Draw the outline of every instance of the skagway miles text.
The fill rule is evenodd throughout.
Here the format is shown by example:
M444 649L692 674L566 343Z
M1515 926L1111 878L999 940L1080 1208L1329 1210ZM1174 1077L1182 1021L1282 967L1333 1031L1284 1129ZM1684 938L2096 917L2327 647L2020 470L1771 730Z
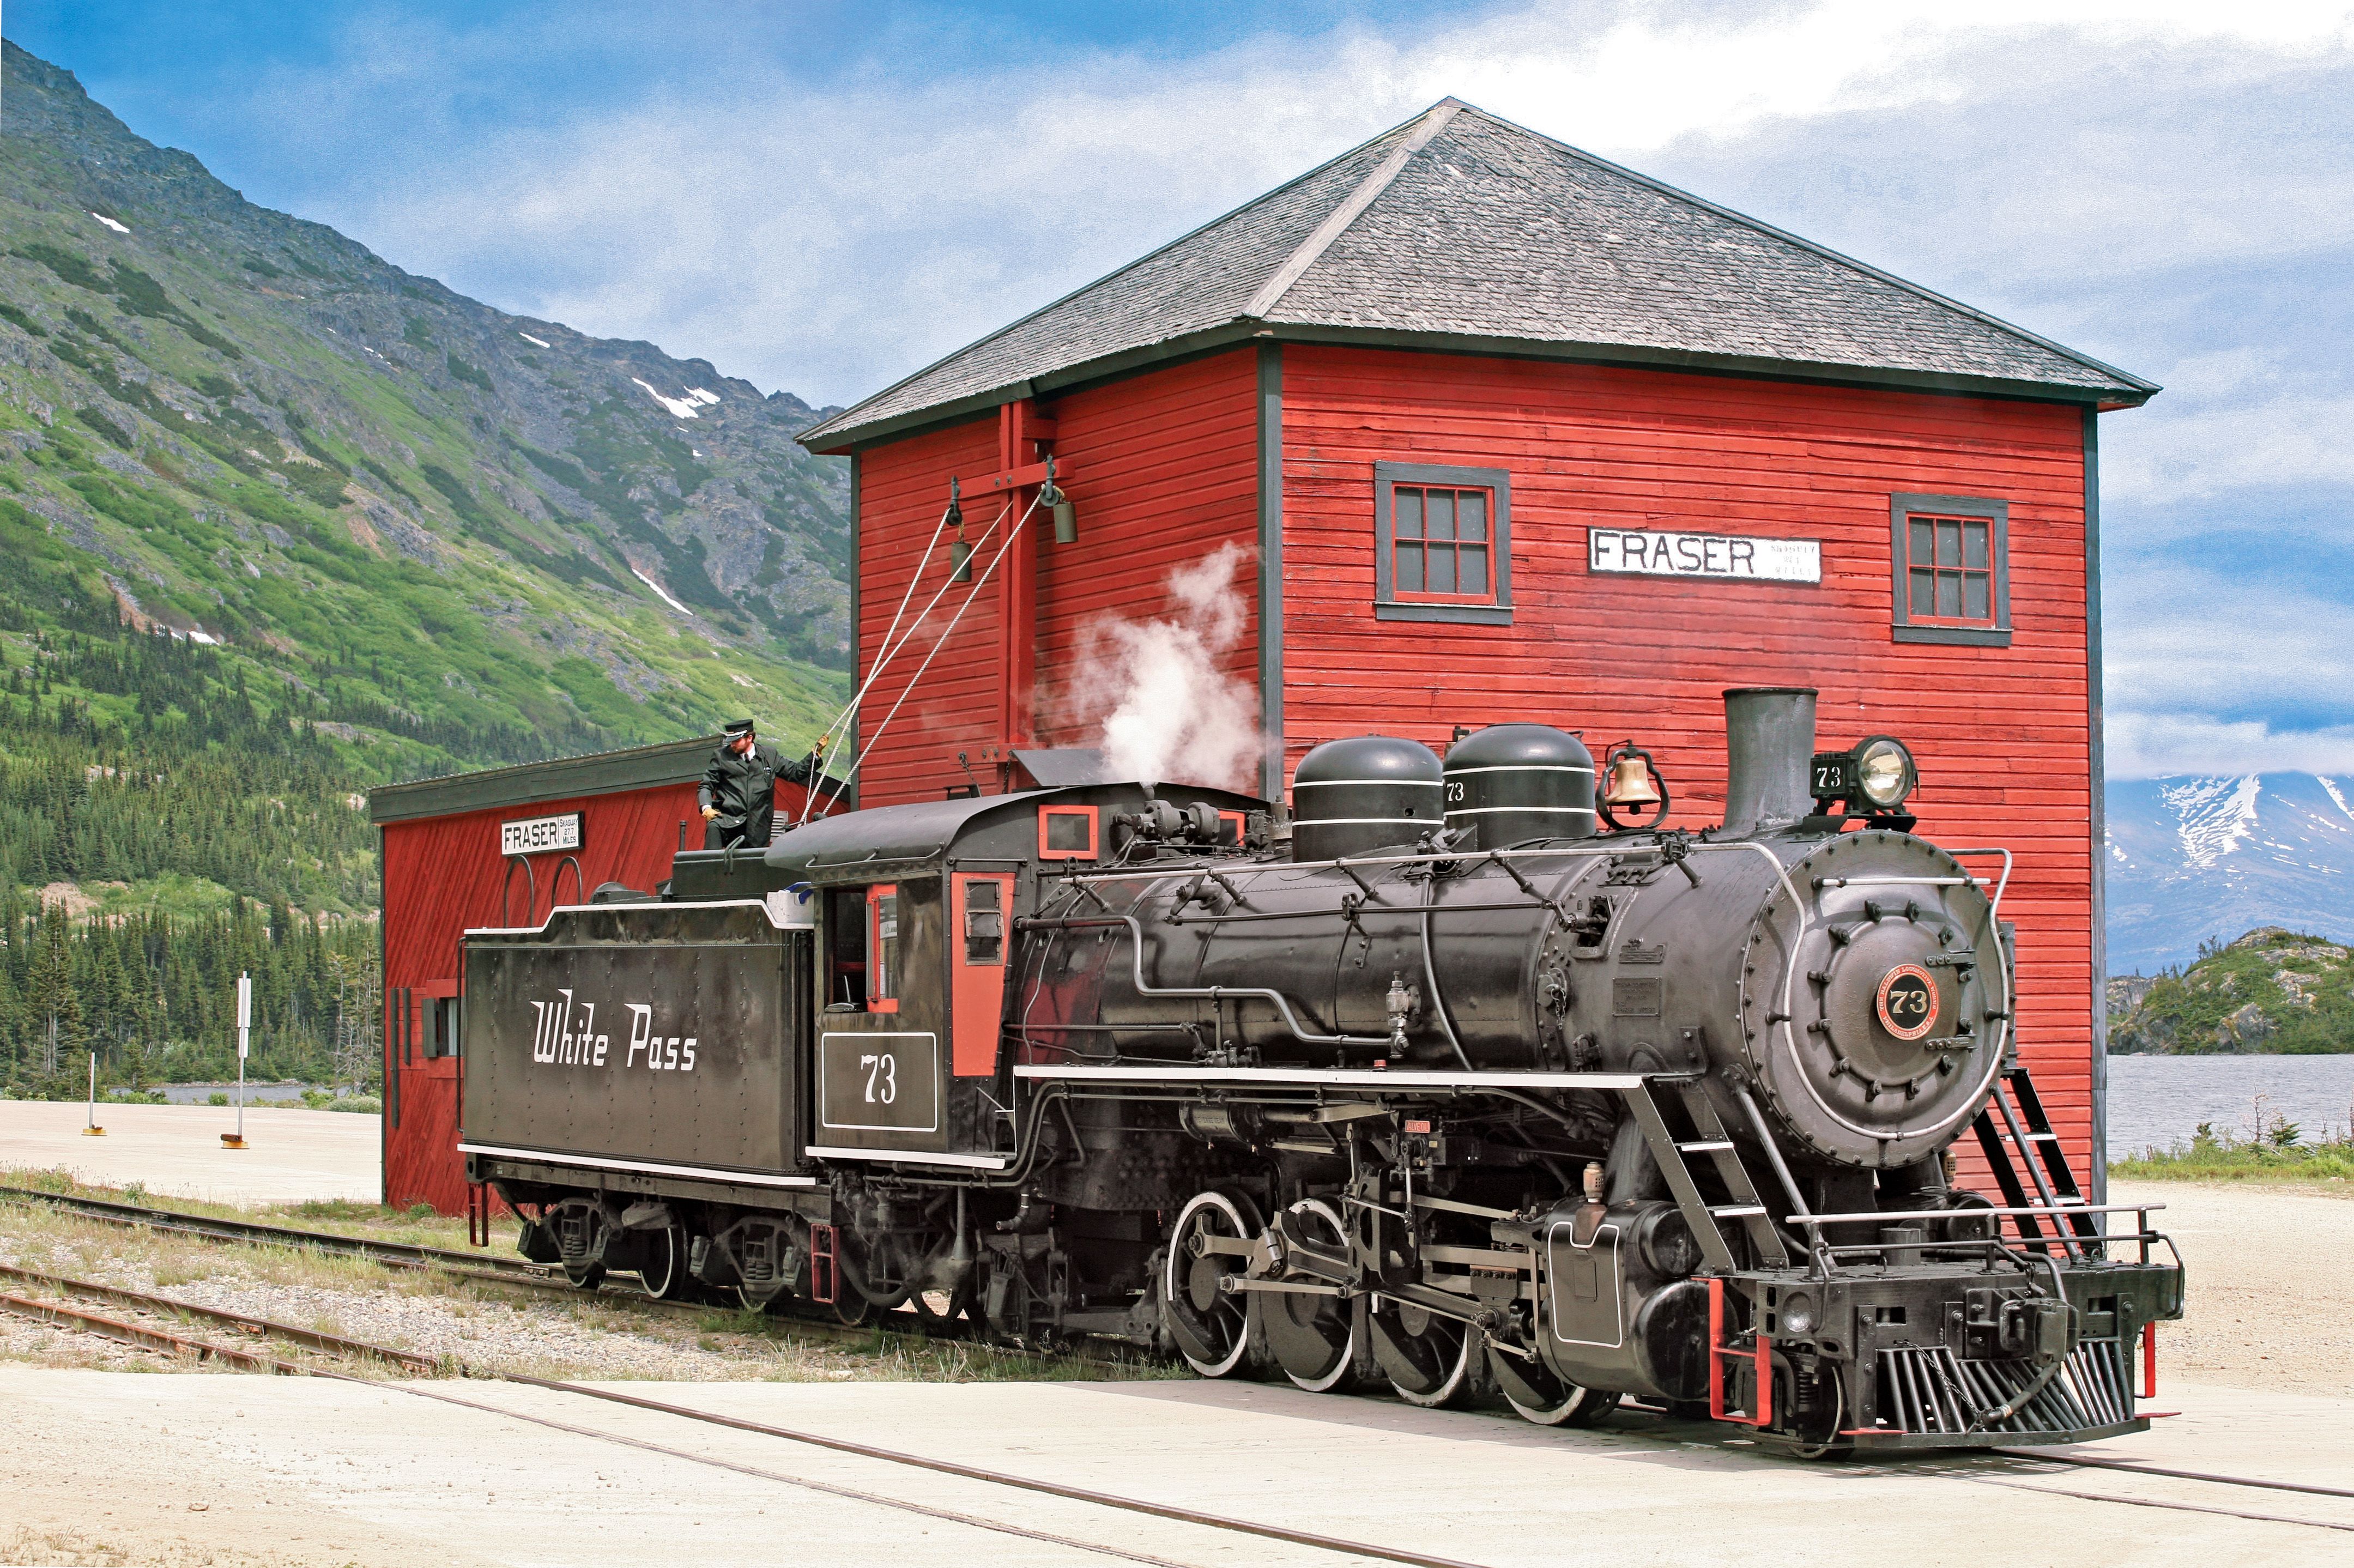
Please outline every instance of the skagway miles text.
M532 1001L536 1015L532 1059L536 1063L603 1067L607 1062L610 1036L595 1032L596 1003L583 1001L576 1005L571 989L559 990L560 1001ZM652 1007L642 1004L624 1003L631 1017L627 1054L620 1065L660 1071L694 1071L696 1064L697 1037L654 1034Z

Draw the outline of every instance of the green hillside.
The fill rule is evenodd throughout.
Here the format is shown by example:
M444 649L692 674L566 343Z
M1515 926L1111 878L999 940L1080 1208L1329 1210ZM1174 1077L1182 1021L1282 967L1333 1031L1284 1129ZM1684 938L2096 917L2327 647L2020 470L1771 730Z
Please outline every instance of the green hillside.
M691 735L747 711L788 746L810 737L847 694L847 465L806 454L790 439L821 411L654 348L501 313L389 263L329 228L249 205L185 153L154 147L88 98L73 77L9 44L0 50L0 1091L63 1092L90 1047L115 1077L223 1069L223 994L240 968L257 974L271 1068L315 1075L372 1025L376 872L363 791L373 783Z
M308 729L360 777L381 779L675 736L748 708L786 736L814 729L846 666L846 471L790 443L817 411L642 344L591 339L559 324L506 315L391 265L328 228L249 205L187 155L138 139L61 71L10 45L0 81L0 549L25 569L0 577L0 659L17 685L31 674L86 703L91 723L126 734L198 716L161 694L87 685L39 641L70 630L95 642L156 631L218 654L182 671L218 696L239 690L264 723Z
M2128 1010L2110 1020L2110 1050L2119 1054L2199 1054L2216 1053L2332 1054L2354 1052L2354 949L2317 938L2264 926L2227 945L2211 941L2189 969L2149 980Z

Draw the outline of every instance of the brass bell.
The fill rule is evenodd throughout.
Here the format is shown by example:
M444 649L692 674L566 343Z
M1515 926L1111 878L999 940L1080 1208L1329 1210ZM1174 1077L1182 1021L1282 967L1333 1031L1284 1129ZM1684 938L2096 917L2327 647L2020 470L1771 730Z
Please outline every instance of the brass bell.
M1648 753L1631 747L1623 748L1613 760L1604 797L1606 803L1613 807L1632 806L1655 806L1662 800L1652 774Z

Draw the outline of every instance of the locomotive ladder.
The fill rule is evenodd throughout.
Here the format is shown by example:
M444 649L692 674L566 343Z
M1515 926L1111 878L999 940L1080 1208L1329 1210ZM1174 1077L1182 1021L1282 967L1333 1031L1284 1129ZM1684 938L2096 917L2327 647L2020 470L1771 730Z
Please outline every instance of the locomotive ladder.
M1788 1254L1699 1075L1653 1076L1647 1083L1672 1093L1681 1103L1694 1136L1681 1140L1671 1132L1648 1089L1636 1089L1626 1096L1652 1153L1711 1266L1728 1271L1737 1266L1723 1227L1737 1222L1748 1239L1756 1267L1787 1267ZM1727 1197L1725 1203L1710 1204L1701 1192L1686 1157L1708 1157Z
M2009 1207L2021 1209L2037 1201L2049 1209L2083 1211L2087 1204L2027 1068L2011 1065L1998 1075L1992 1094L1973 1122L1979 1147ZM2089 1212L2066 1213L2063 1225L2054 1215L2053 1234L2071 1256L2083 1255L2083 1242L2100 1238L2099 1220ZM2048 1252L2042 1218L2031 1213L2016 1216L2022 1238L2037 1250Z

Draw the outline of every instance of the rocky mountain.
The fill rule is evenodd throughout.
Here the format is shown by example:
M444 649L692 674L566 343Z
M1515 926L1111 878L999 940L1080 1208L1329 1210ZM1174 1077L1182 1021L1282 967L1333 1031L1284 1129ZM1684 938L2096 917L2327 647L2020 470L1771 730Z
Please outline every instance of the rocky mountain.
M248 203L186 153L154 147L88 97L72 75L7 44L0 66L0 547L17 569L0 575L0 673L55 678L39 639L61 628L158 632L221 652L217 675L270 714L328 736L375 777L676 736L748 710L781 736L807 736L842 692L847 662L847 467L791 444L819 410L642 343L595 339L557 323L508 315L394 265L331 229Z
M2154 978L2121 1015L2111 1018L2110 1048L2115 1053L2193 1054L2225 1052L2340 1053L2354 1049L2354 948L2266 926L2225 945L2210 944L2185 971ZM2112 1007L2119 1000L2112 981Z
M2112 782L2106 792L2108 844L2107 885L2109 973L2147 975L2196 959L2201 948L2262 927L2280 927L2354 940L2354 781L2295 772Z

